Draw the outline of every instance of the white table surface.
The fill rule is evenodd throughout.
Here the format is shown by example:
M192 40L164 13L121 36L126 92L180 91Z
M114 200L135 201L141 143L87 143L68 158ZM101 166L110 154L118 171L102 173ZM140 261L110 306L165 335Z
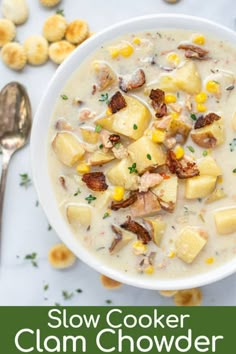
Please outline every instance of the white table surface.
M73 267L64 271L57 271L51 268L47 260L47 253L51 246L59 241L53 230L48 231L48 222L41 208L36 206L37 196L33 186L26 189L19 186L20 178L19 173L27 173L31 176L29 152L28 146L14 156L10 166L7 184L3 222L3 236L1 248L0 269L0 305L53 305L57 302L66 305L105 305L107 300L112 300L113 305L173 305L172 300L163 298L155 291L142 290L127 286L123 286L119 290L111 291L104 289L100 283L98 274L80 261ZM167 12L185 13L210 18L233 29L236 15L236 5L235 0L181 0L177 5L170 5L161 0L77 0L63 0L59 8L63 8L67 19L72 20L77 17L87 19L93 31L98 31L118 21L145 14ZM24 84L27 88L31 99L33 110L35 112L41 96L56 68L51 62L41 67L33 67L27 66L22 73L16 73L7 69L0 61L0 88L10 81L16 80ZM203 305L236 305L236 274L226 279L203 288ZM22 42L28 35L40 33L45 18L56 11L53 9L49 10L41 7L38 0L28 0L30 8L30 18L26 24L17 28L17 39ZM24 260L25 255L36 251L38 255L38 268L33 267L30 262ZM62 291L72 292L79 288L83 290L81 294L75 293L71 300L63 300ZM44 291L44 284L49 284L49 289Z

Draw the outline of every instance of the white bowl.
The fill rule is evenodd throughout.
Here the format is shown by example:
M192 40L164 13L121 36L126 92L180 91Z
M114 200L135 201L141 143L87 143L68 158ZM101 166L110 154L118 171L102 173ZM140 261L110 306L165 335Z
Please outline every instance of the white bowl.
M135 18L118 24L108 28L94 36L83 44L61 65L52 78L42 99L34 119L31 140L31 157L34 181L38 194L40 202L48 218L49 222L62 240L80 259L101 273L119 281L134 286L144 288L160 290L164 290L185 289L200 286L214 282L228 276L236 271L236 258L233 260L217 268L202 274L174 279L158 279L139 277L121 272L102 263L102 260L97 258L80 244L75 238L70 228L62 216L57 204L49 175L47 153L47 139L50 120L54 107L56 101L68 79L78 67L82 61L92 53L105 42L123 34L128 33L155 29L174 28L186 29L203 32L209 34L236 45L236 34L232 31L222 26L210 21L200 18L184 15L164 14Z

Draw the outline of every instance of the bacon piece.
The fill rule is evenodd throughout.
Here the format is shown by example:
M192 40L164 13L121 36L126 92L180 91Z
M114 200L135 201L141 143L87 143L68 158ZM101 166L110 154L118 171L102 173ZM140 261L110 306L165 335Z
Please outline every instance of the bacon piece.
M119 135L115 134L113 134L109 136L109 140L113 145L121 141L119 140L121 139Z
M118 91L111 97L111 99L108 106L113 114L119 111L127 106L127 104L122 94Z
M178 47L178 49L182 49L185 50L185 57L188 58L193 59L204 60L208 59L207 54L209 53L208 50L206 50L200 47L190 44L180 44Z
M214 113L210 113L205 116L200 116L195 123L194 128L195 129L199 129L206 126L211 124L215 121L220 120L221 118L220 116Z
M167 107L165 103L165 92L159 89L152 89L149 97L152 101L151 103L156 113L156 117L159 118L160 118L164 117L167 113Z
M83 175L82 180L86 184L88 188L94 191L104 191L108 188L108 184L107 186L106 181L105 176L103 172L90 172L92 173L87 173Z
M129 198L120 202L112 202L111 206L111 210L117 211L122 208L123 208L123 209L128 207L134 203L137 199L137 195L138 194L134 193L130 195Z
M142 244L146 244L151 241L151 237L148 231L141 225L133 220L132 220L130 216L128 216L127 221L121 225L120 224L121 228L122 228L128 231L132 232L137 235L138 240L140 240L144 243Z
M200 173L195 162L189 158L185 157L181 161L177 160L175 153L172 151L170 149L167 153L167 158L166 163L171 173L176 174L178 178L182 179L191 178L195 176L199 176Z
M151 173L147 172L143 174L140 179L140 184L139 191L142 192L147 192L149 188L151 188L161 183L163 179L163 178L160 174L156 173Z
M141 69L137 69L134 73L127 75L124 76L119 78L119 86L122 91L126 93L131 90L134 89L140 88L141 87L145 84L146 80L145 74L143 70Z

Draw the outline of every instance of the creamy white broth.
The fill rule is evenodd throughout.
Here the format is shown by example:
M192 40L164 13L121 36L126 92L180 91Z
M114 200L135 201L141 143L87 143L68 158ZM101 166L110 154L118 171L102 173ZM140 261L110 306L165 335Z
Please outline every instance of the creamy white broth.
M174 64L167 61L168 52L176 52L180 58L179 67L186 61L184 50L177 50L178 45L183 42L197 45L191 42L193 33L185 30L162 30L164 31L129 34L105 44L83 63L79 65L78 69L68 81L61 93L66 100L59 96L52 118L48 141L48 160L52 182L56 197L63 216L67 219L66 212L68 205L83 205L91 207L92 216L89 228L81 227L72 227L75 236L94 256L99 258L110 267L139 276L158 278L165 278L182 277L205 272L230 260L236 255L236 232L221 236L217 231L214 219L214 211L236 206L236 193L234 187L236 176L232 171L236 168L235 152L230 150L230 144L235 136L231 123L235 110L236 94L235 89L225 90L234 84L235 74L236 50L228 44L206 35L206 42L204 46L198 46L209 50L209 60L193 60L197 67L202 79L202 90L209 95L206 103L207 111L202 113L196 111L193 94L193 107L192 112L188 112L184 108L184 114L189 120L189 124L196 123L190 118L190 114L195 113L197 117L213 112L223 118L226 132L226 138L224 143L208 151L208 156L212 156L223 171L223 178L218 178L217 187L225 192L226 197L209 204L204 203L207 198L189 200L184 197L186 180L179 180L177 204L173 213L162 210L152 217L152 219L161 218L167 225L159 247L151 241L147 245L147 249L144 253L148 256L151 252L155 252L152 274L141 271L139 264L143 261L144 255L135 255L133 245L138 240L135 234L132 241L115 254L111 255L109 251L114 235L111 229L112 224L118 225L123 224L130 213L130 208L110 212L110 206L112 199L102 207L102 197L114 187L107 178L108 190L104 192L95 192L87 187L81 179L83 175L76 172L77 163L72 167L67 167L59 161L53 149L51 144L57 133L55 126L59 119L64 118L74 129L74 133L82 143L79 128L95 127L97 118L106 116L107 104L99 101L102 93L108 93L109 98L119 90L118 84L108 87L103 91L92 94L94 84L96 84L92 62L99 60L109 64L114 72L119 76L129 74L142 67L146 77L146 84L138 89L132 90L125 94L137 98L147 106L153 117L151 123L156 119L147 93L150 88L159 88L159 75L172 75L172 71L165 71L173 68ZM207 243L192 262L188 264L177 256L175 243L182 229L189 225L206 231L208 235ZM134 53L128 57L119 56L112 58L108 48L119 45L123 41L127 41L134 47ZM198 160L203 157L203 153L206 149L195 144L189 135L188 139L184 145L185 154ZM217 82L219 79L222 94L220 98L206 91L205 84L210 80ZM92 167L90 172L101 171L105 174L118 160L114 160L100 167L96 166ZM78 121L82 109L88 109L96 116L83 122ZM178 94L177 103L184 104L187 95L185 91L178 90ZM86 145L92 150L99 150L100 141L94 145ZM90 194L97 199L88 204L86 199ZM146 227L142 218L131 218ZM66 190L59 179L62 175L66 185ZM131 143L135 140L127 139L122 137L122 141ZM133 43L134 38L139 38L141 42L137 44ZM74 100L79 100L84 103L79 105ZM223 70L226 76L222 82L222 75ZM103 218L109 209L109 217ZM190 152L188 146L194 149L194 153ZM84 161L89 153L86 153Z

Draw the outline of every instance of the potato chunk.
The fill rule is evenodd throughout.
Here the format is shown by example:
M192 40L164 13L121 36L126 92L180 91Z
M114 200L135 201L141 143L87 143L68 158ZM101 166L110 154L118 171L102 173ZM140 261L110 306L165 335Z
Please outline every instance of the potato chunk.
M181 141L179 140L180 143L183 144L185 143L188 137L191 130L191 126L182 120L180 119L173 119L170 124L169 128L167 129L167 133L168 137L174 137L177 135L178 135L180 139L181 136Z
M115 157L113 153L111 152L104 153L103 151L96 151L90 155L88 159L88 162L93 166L102 165L107 163L115 159Z
M175 84L176 84L178 88L190 94L191 95L199 93L201 89L202 84L200 75L197 69L196 64L192 61L187 61L183 66L176 70L175 80Z
M91 208L87 206L77 205L73 204L75 205L69 205L66 210L67 218L69 222L72 226L77 228L81 226L87 227L90 225L91 221Z
M72 133L64 132L62 133L58 133L54 139L52 143L52 146L56 154L58 159L64 164L69 167L73 166L76 162L82 158L85 152L85 151L82 146L82 145L78 140Z
M160 245L166 229L166 224L162 219L158 218L154 219L146 218L143 220L147 223L151 230L150 234L152 238L152 240L157 246L161 246Z
M82 128L80 128L80 130L82 137L84 141L90 144L96 144L98 141L99 135L100 134L96 132L88 129Z
M152 189L152 192L157 195L160 200L161 200L160 204L162 205L162 202L164 202L166 207L164 208L168 211L173 211L175 207L177 199L178 185L178 178L174 175L168 179L164 179L159 185Z
M107 176L108 180L114 185L123 187L127 190L137 190L138 188L138 179L139 179L138 175L134 173L130 174L130 172L129 167L132 166L132 162L130 158L126 158L121 160L117 163L109 170L108 169Z
M200 174L200 176L206 175L211 176L217 177L221 175L222 175L222 171L220 167L216 162L215 159L210 156L206 156L208 157L201 158L197 163Z
M159 166L164 165L166 160L166 157L160 145L158 144L153 143L148 137L145 136L128 146L128 151L131 157L133 163L136 163L136 166L139 173L142 173L149 169L152 165Z
M201 232L199 229L192 227L189 226L182 229L175 243L177 257L187 263L192 263L206 244L207 242L207 235L205 232Z
M188 199L203 198L207 196L213 192L215 188L217 179L217 177L211 176L198 176L196 177L190 178L186 180L186 182L185 197Z
M220 210L214 213L215 222L217 230L219 234L224 235L230 234L236 232L236 208L230 208L228 209Z
M222 144L225 142L225 131L224 126L223 119L222 119L215 121L211 124L206 126L199 129L196 129L191 132L191 137L194 142L198 145L204 148L213 148Z
M151 117L150 113L147 107L141 102L135 98L128 96L124 96L127 106L116 113L110 116L103 118L98 119L95 123L100 125L104 128L122 135L126 136L135 140L139 139L147 128Z

